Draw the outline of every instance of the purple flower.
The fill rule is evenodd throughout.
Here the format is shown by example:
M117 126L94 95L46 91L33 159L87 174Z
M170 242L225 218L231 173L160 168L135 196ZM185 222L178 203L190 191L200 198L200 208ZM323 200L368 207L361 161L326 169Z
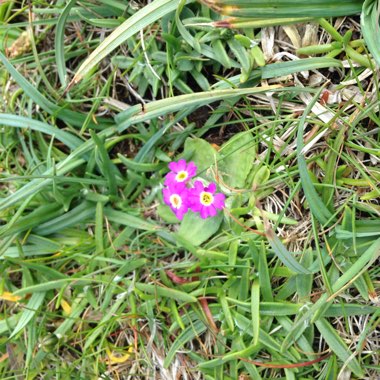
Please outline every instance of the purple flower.
M184 215L188 210L189 206L188 201L188 190L184 182L180 183L173 183L168 187L163 189L163 198L165 203L170 206L171 209L179 220L182 220Z
M187 165L186 160L182 159L177 162L171 162L168 166L171 171L166 175L164 184L168 186L172 186L173 184L180 183L187 183L190 179L196 175L197 168L193 162L189 162Z
M215 216L217 213L217 209L221 209L224 207L225 195L220 193L215 194L216 188L216 184L212 182L209 186L205 187L201 181L195 181L193 189L189 189L188 200L189 198L190 209L195 212L200 212L201 218L205 219L211 216Z

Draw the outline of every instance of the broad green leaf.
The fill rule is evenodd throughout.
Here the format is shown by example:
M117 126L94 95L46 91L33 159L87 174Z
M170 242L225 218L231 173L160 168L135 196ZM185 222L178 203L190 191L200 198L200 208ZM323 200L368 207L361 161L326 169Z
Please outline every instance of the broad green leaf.
M186 240L195 246L198 246L207 240L215 234L218 230L220 226L223 219L223 213L220 211L218 215L214 217L203 219L197 214L190 211L184 216L184 218L179 229L178 234L182 239Z
M205 178L212 179L212 176L207 173L207 169L211 168L213 166L217 163L219 156L218 152L205 140L198 138L190 138L190 137L185 140L184 151L184 156L188 158L189 161L193 161L197 167L197 174Z
M246 179L253 166L253 163L256 156L256 143L251 133L249 132L242 132L235 135L222 146L219 152L222 158L219 165L219 170L224 182L230 187L235 188L244 188L246 185Z

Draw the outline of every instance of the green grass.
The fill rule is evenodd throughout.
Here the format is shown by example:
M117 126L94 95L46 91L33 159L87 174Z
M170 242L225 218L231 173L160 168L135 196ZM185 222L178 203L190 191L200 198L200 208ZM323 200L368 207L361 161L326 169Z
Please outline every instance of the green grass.
M378 360L380 219L380 140L379 95L376 44L372 41L376 6L366 0L364 42L358 16L259 30L214 28L222 18L202 3L157 0L149 4L115 1L58 2L52 5L31 0L31 8L22 3L11 2L0 4L0 84L2 88L0 150L0 379L54 379L298 379L377 378L379 370ZM227 198L225 209L214 218L203 220L190 212L180 223L163 202L162 189L168 163L181 158L197 163L199 177L216 183Z

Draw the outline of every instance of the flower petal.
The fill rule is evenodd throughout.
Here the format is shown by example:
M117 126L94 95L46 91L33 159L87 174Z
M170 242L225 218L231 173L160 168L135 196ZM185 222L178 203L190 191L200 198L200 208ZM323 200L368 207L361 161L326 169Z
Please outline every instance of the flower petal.
M213 204L216 208L220 209L224 207L225 205L225 195L221 193L218 193L214 195L214 199Z
M189 177L194 177L196 174L197 168L195 164L193 163L195 162L189 162L188 167L187 165L187 170Z
M200 215L202 219L206 219L208 216L207 208L205 207L201 207L200 211Z
M204 192L204 186L202 182L198 180L194 182L194 193L196 194L200 194L203 190Z
M178 171L182 171L186 170L187 163L186 162L184 159L182 159L178 161Z
M205 190L212 193L212 194L215 193L216 189L216 184L214 183L210 183L206 189Z
M169 169L173 171L173 172L177 172L179 171L178 167L178 163L176 162L170 162L168 165Z
M194 212L199 212L203 206L202 206L198 200L195 200L191 198L188 198L189 205L190 209Z
M213 217L217 215L217 211L215 207L212 205L211 204L208 208L208 212L209 216Z
M162 192L163 192L163 198L165 203L169 205L171 204L170 201L171 192L168 188L164 188Z
M169 172L165 177L164 185L169 186L173 185L177 182L175 178L175 173L171 172Z

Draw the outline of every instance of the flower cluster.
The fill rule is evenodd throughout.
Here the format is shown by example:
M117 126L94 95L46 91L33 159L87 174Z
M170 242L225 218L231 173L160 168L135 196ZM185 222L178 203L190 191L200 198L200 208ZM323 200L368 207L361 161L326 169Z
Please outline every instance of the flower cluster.
M212 183L207 186L197 179L192 186L190 181L196 174L197 168L193 162L186 163L183 158L177 162L171 162L169 165L170 172L166 175L164 183L163 196L164 201L171 209L179 220L182 220L184 215L188 212L189 209L200 214L201 218L205 219L216 215L218 209L224 208L225 195L216 192L216 184Z

